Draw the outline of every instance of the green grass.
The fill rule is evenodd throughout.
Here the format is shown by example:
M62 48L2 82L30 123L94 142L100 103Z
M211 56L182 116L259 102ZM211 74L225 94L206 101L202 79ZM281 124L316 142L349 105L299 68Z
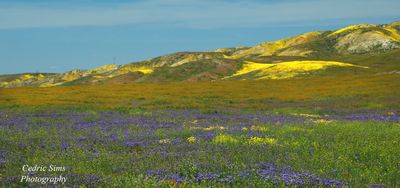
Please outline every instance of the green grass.
M331 122L296 124L289 124L278 126L271 124L260 124L256 127L262 131L258 137L274 138L275 142L254 144L248 142L249 138L246 134L246 130L239 130L232 133L223 133L232 128L229 123L224 124L225 130L212 130L216 135L223 134L235 138L235 142L229 142L211 140L207 141L201 140L191 144L187 142L187 138L196 134L195 125L187 121L184 129L178 130L167 128L157 128L154 135L145 139L165 139L182 138L184 143L175 145L154 143L144 147L131 148L124 146L124 131L111 127L107 130L97 127L77 131L68 127L69 120L61 118L52 121L47 118L30 118L30 125L24 129L13 127L0 129L0 140L2 150L10 151L10 162L3 166L2 177L21 176L21 166L25 164L61 164L68 167L67 174L98 175L101 180L94 182L75 182L88 187L102 185L123 187L127 186L148 187L163 185L167 187L171 186L171 181L161 182L144 178L147 171L151 169L155 170L163 168L192 178L197 172L218 172L222 174L232 174L236 177L239 172L250 168L250 164L266 161L282 166L288 165L298 170L307 170L322 177L342 180L355 187L363 187L371 183L383 183L390 187L398 186L400 177L399 164L400 158L398 154L400 147L398 139L400 135L400 125L395 123L373 122L343 122L339 121ZM234 187L251 186L266 186L269 184L255 177L250 179L245 179L235 182ZM124 126L132 136L151 132L145 128L135 125ZM116 133L117 142L112 143L104 142L108 133ZM63 150L59 147L64 139L71 147ZM191 184L186 186L206 187L210 183ZM172 155L162 156L158 151L166 151ZM77 141L80 136L87 136L89 140ZM101 117L94 115L87 120L95 120ZM54 125L49 127L41 127L45 122ZM82 143L83 147L77 147L75 143ZM215 182L211 185L224 185ZM89 139L90 135L94 137Z

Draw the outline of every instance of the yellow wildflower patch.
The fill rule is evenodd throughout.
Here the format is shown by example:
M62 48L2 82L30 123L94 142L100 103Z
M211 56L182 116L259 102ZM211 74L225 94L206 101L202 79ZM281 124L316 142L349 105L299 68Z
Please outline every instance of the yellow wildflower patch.
M62 79L66 81L71 81L76 80L81 77L81 74L78 72L71 72L66 74L64 75L63 75Z
M229 56L224 54L223 57L223 58L228 59L235 59L235 56Z
M226 130L226 128L222 126L209 126L211 127L209 127L203 129L208 131L211 130Z
M188 138L187 137L187 141L190 143L195 143L197 139L195 139L197 138L192 136Z
M171 142L171 140L167 139L163 139L159 140L159 143L162 144L170 144Z
M219 135L215 137L214 137L213 141L216 143L235 143L239 142L239 140L231 135L227 134L222 134L220 135Z
M46 78L45 77L43 74L39 74L37 78L38 80L42 80Z
M242 75L255 71L262 70L268 68L269 68L275 65L276 64L268 64L258 63L247 61L246 62L241 70L238 71L233 75L230 77Z
M21 80L26 80L34 78L34 76L29 74L27 74L22 76L21 75Z
M385 30L389 32L391 36L391 39L396 41L400 42L400 32L394 28L392 27L386 27Z
M270 56L276 54L281 55L279 51L285 48L305 43L312 40L322 34L320 33L322 32L309 32L292 37L272 42L264 42L246 50L241 51L238 53L231 56L228 56L229 59L238 59L244 57L248 55L256 54L262 56ZM290 54L295 55L305 55L309 53L309 50L301 50L295 52L295 51L283 53L282 55L286 54L286 55Z
M321 124L327 124L333 122L333 120L318 119L317 120L313 120L314 123Z
M149 74L153 72L153 69L142 67L140 68L139 68L136 70L145 74Z
M142 67L136 67L126 66L122 68L121 68L118 73L118 75L127 74L125 73L134 72L142 72L144 74L149 74L153 72L154 70L152 68L148 67L140 66Z
M171 67L175 67L186 63L198 60L198 57L195 55L189 54L188 57L185 58L179 61L172 64Z
M313 114L299 113L290 113L293 115L307 117L317 118L321 116L319 115Z
M277 141L273 138L269 138L257 137L254 137L250 138L247 142L247 143L256 145L261 144L275 144L276 142Z
M264 126L254 126L254 125L250 127L250 130L256 130L264 132L268 131L268 127Z
M343 28L336 31L328 35L328 37L330 37L344 32L349 31L350 31L362 28L367 28L372 26L373 25L365 24L357 24L359 25L354 25Z
M96 76L92 76L96 79L101 79L105 77L98 75L97 75Z
M294 77L298 75L305 74L314 71L325 69L329 67L335 67L333 66L344 67L350 67L367 68L369 67L355 65L346 63L331 61L294 61L284 62L273 64L268 64L246 61L242 69L238 71L234 74L224 78L228 78L245 75L251 73L259 80L262 79L285 79Z

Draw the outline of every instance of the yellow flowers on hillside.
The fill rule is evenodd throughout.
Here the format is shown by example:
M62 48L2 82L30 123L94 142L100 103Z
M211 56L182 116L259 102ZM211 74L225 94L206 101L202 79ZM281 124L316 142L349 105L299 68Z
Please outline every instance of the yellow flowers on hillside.
M235 74L231 76L234 76L243 75L251 72L266 69L275 66L275 64L268 64L258 63L247 61L246 60L246 64L244 64L243 68L235 73Z
M386 27L385 30L389 32L392 40L400 42L400 32L394 28L392 27ZM381 34L385 35L384 33Z
M171 67L175 67L189 62L195 61L199 59L196 55L190 54L191 55L187 55L189 56L185 58L172 64Z
M20 77L22 80L26 80L34 78L34 76L29 74L25 74L27 75L24 75Z
M334 32L333 32L327 36L329 37L342 33L348 31L357 30L355 29L366 28L374 26L370 24L357 24L359 25L354 25L350 26L337 30Z
M73 70L75 71L71 71L67 73L66 73L62 76L62 80L67 81L71 81L76 80L82 77L82 72L78 70Z
M39 74L37 78L38 80L42 80L46 78L45 77L43 74Z
M246 61L242 69L238 71L234 74L224 79L229 78L246 75L250 75L249 74L259 80L262 79L285 79L294 77L298 75L305 74L314 71L325 69L329 67L335 67L333 66L342 67L350 67L367 68L369 67L355 65L346 63L331 61L292 61L273 64L268 64Z
M122 67L118 72L117 75L120 75L125 74L131 72L142 72L144 74L149 74L153 72L154 70L152 68L143 66L139 67L133 66L124 66L126 67Z
M385 27L384 27L379 30L371 31L378 34L379 34L384 37L390 37L390 39L396 41L400 41L400 33L392 26L394 25L389 25ZM330 37L349 31L351 31L364 28L372 28L376 27L376 26L369 24L358 24L360 25L355 25L343 28L329 34L328 37ZM384 29L385 31L385 32L383 31Z
M141 67L135 70L141 72L144 74L149 74L153 72L154 70L149 68L143 67Z
M45 77L43 74L34 75L30 74L25 74L11 81L8 81L0 82L0 87L4 87L11 84L16 84L20 83L24 81L31 80L40 81L46 78Z
M286 56L288 52L282 51L280 50L290 47L306 43L316 38L322 34L322 32L308 32L310 33L306 33L280 40L271 42L265 42L252 47L246 50L241 51L238 53L234 54L231 56L224 56L225 58L230 59L239 59L246 56L254 54L257 54L261 56L282 55ZM310 52L308 51L300 50L300 51L293 53L293 50L292 53L297 55L304 56Z

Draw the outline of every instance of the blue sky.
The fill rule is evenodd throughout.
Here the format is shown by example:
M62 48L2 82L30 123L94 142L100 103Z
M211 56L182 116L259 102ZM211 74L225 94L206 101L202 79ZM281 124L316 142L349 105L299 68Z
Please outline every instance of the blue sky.
M387 23L400 20L400 1L395 0L246 0L95 0L0 0L0 74L31 72L61 72L77 68L88 69L115 62L121 64L142 60L173 52L184 51L205 51L223 47L230 47L243 45L249 46L266 41L271 41L314 30L331 30L353 24L364 23Z

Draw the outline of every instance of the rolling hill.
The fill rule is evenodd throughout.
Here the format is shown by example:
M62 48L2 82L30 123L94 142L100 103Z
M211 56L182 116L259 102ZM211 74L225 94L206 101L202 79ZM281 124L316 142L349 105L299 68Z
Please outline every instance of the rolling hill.
M400 22L394 22L389 24L376 25L372 24L364 24L354 25L334 31L321 31L311 32L272 42L264 42L251 47L244 47L222 48L206 52L180 52L166 55L143 61L120 65L111 64L90 70L74 70L59 74L39 73L30 73L0 76L0 87L20 87L24 86L43 87L68 85L120 84L146 82L205 81L231 80L290 79L296 77L311 77L328 75L335 76L354 74L374 75L379 74L400 74Z

